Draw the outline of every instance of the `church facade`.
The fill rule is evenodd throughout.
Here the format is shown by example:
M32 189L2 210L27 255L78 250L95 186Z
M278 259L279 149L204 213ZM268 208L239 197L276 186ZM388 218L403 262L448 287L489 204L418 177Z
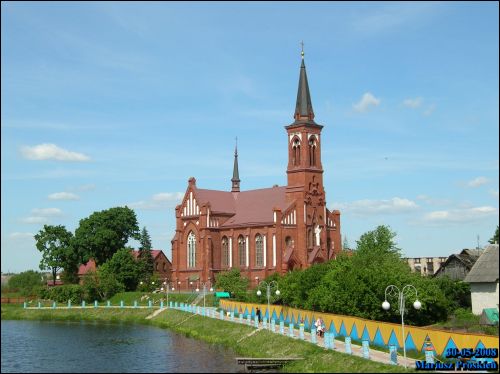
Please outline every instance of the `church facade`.
M240 191L237 148L235 149L232 187L230 191L211 190L198 188L195 178L190 178L186 192L181 204L176 207L176 229L172 244L172 281L180 289L193 289L205 283L209 287L215 283L215 274L235 268L239 268L243 277L249 278L251 286L255 286L259 281L276 272L282 273L332 259L341 251L340 214L338 210L329 211L326 206L326 198L323 183L323 169L321 159L321 133L323 126L315 122L303 54L293 123L285 127L288 151L287 185L246 191Z

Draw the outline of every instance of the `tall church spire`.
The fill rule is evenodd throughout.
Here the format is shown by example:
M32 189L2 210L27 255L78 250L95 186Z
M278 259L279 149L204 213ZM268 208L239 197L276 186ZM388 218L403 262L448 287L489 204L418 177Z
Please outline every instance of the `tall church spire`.
M237 143L237 137L236 139L235 151L234 158L233 177L231 180L232 182L232 192L240 192L240 183L238 165Z
M302 44L302 53L301 51L302 61L300 70L299 83L297 97L296 106L295 110L294 117L296 121L301 120L306 120L313 121L314 115L308 84L307 75L304 60L303 41Z

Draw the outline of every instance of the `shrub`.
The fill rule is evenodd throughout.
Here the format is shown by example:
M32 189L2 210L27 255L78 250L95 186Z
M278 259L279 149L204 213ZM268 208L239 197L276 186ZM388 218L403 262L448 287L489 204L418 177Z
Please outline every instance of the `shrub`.
M34 295L37 288L45 284L45 278L42 273L33 270L29 270L12 276L9 281L8 285L10 289L19 291L23 296L29 296Z

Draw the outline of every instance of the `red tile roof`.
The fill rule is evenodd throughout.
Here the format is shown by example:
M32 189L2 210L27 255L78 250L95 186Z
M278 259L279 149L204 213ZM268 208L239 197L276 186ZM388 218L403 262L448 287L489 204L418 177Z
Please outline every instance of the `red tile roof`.
M151 252L153 259L157 259L155 258L162 253L162 250L158 250L152 249ZM140 253L140 251L133 250L132 253L135 258L138 258Z
M79 276L84 275L89 271L96 271L96 264L94 260L93 259L89 259L89 261L85 264L81 264L79 267L78 274Z
M252 190L235 193L222 191L201 189L195 189L196 197L200 204L210 203L212 213L220 213L233 214L233 216L220 227L230 227L244 225L272 224L274 221L273 212L273 208L278 208L284 211L292 203L286 201L286 187L273 187L269 188Z

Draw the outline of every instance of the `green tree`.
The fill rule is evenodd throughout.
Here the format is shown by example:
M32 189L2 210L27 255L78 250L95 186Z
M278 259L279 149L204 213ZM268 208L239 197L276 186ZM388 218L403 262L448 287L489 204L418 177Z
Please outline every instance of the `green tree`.
M78 250L82 257L82 262L86 262L91 257L95 259L97 265L102 265L114 255L119 249L124 248L130 238L139 239L139 229L137 219L134 211L127 207L116 207L91 214L89 217L81 220L79 226L75 232L74 245Z
M78 260L75 251L71 245L73 234L65 229L65 227L61 225L57 226L48 225L44 225L44 228L37 233L34 237L36 241L36 247L42 254L42 259L39 266L41 270L51 270L53 278L53 284L55 284L57 271L63 268L72 268Z
M493 237L489 239L489 243L492 244L499 243L499 227L498 224L495 232L495 233Z
M135 260L131 248L122 248L115 253L110 260L100 266L100 271L109 274L113 274L118 282L124 285L126 291L131 291L135 290L142 276L142 266L140 262Z
M125 291L125 286L117 280L116 276L107 268L98 267L97 272L88 272L84 278L83 285L85 299L90 302L95 300L99 301L109 299L116 293Z
M150 278L153 273L154 269L154 260L151 252L152 248L151 239L146 227L143 227L140 237L139 259L142 261L145 275L145 280L149 281Z
M249 280L241 277L240 269L234 268L229 271L219 273L215 275L216 281L216 289L221 289L227 292L230 292L232 296L237 298L241 300L245 300L247 288L248 288Z
M16 274L11 277L8 282L8 285L11 290L17 290L24 296L29 296L34 295L39 287L45 284L45 278L41 272L33 271L34 270L30 270Z

